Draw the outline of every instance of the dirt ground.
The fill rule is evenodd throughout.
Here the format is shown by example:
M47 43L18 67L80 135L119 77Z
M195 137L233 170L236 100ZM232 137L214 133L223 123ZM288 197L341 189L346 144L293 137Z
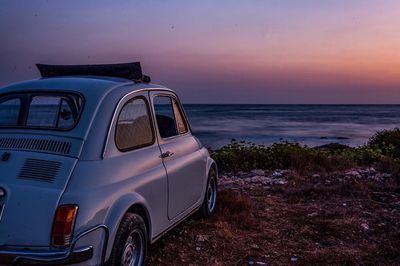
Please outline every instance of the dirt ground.
M356 265L400 265L400 186L397 178L389 177L379 180L348 176L340 174L316 175L309 177L300 177L293 174L286 178L287 182L265 186L259 186L241 182L231 182L226 186L226 180L239 178L226 176L220 187L219 203L216 215L206 221L193 216L168 233L153 245L149 247L147 265Z

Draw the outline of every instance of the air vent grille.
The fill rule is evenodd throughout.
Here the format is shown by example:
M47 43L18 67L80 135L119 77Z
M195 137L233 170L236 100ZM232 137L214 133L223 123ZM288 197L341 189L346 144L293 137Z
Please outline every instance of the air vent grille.
M61 163L56 161L43 160L35 159L27 159L24 164L19 174L18 178L25 179L36 180L48 182L54 182L55 179L61 167Z
M0 148L5 149L13 149L33 151L48 152L63 154L69 154L71 149L71 143L69 142L60 141L44 139L22 138L0 138Z

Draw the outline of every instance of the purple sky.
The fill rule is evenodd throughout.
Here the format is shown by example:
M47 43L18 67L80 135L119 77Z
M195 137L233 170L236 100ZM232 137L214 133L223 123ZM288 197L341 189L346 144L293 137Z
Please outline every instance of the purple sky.
M27 1L11 0L0 0L0 85L39 77L34 63L67 64L114 63L140 60L145 73L150 75L155 83L163 84L177 91L185 103L400 103L400 1L396 0L301 0L267 0L239 1L231 0L209 1L165 1L159 0L137 1L113 1L93 0L89 1L31 0Z

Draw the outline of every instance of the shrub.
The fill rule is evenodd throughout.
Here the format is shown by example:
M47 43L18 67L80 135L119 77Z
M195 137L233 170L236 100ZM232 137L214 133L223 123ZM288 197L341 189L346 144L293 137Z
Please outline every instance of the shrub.
M386 130L378 132L370 139L366 145L355 148L340 144L330 144L312 148L296 143L282 142L276 143L270 146L259 145L249 142L232 140L229 144L216 151L210 152L222 171L247 171L258 168L263 169L292 169L302 174L310 172L328 172L348 169L357 166L370 166L374 164L378 164L389 167L392 172L396 172L400 164L400 129L397 128L392 130Z
M211 153L218 165L220 169L226 171L247 171L258 168L263 169L293 169L300 173L320 171L330 171L347 169L354 166L353 154L342 153L312 148L295 143L284 142L276 143L268 147L261 145L257 145L248 142L232 140L231 143Z
M379 131L374 136L370 138L367 145L371 148L375 150L379 149L382 153L382 154L390 157L396 159L400 159L400 130L399 128L395 128L395 129Z

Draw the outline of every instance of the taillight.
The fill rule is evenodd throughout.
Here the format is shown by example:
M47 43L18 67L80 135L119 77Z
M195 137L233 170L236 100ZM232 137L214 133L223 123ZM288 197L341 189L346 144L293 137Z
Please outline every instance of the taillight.
M54 220L52 234L52 246L68 246L71 241L76 214L77 214L78 206L74 205L63 205L58 207Z

